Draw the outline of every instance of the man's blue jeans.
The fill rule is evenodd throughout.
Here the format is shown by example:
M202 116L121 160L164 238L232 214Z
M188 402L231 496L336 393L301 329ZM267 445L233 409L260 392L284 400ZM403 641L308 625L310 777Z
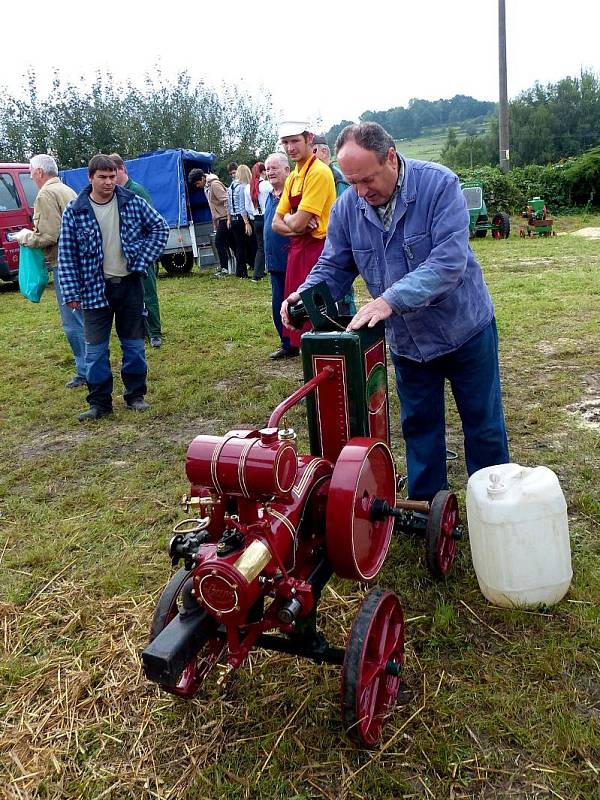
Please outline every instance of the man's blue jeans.
M72 309L64 304L62 292L56 268L53 271L55 292L60 314L63 329L74 356L77 376L83 379L86 377L85 354L85 341L83 325L83 315L81 309Z
M113 318L122 351L121 377L124 385L124 398L127 404L144 397L146 390L147 364L145 355L144 324L144 296L141 276L135 273L121 279L106 279L105 284L105 295L109 305L98 309L85 309L83 313L86 344L86 377L89 391L87 397L90 407L96 407L103 411L110 411L112 407L113 378L110 363L109 344Z
M416 362L392 353L401 408L402 429L406 447L408 482L408 495L411 499L431 500L437 491L448 488L446 465L445 400L444 393L445 379L449 381L462 423L466 464L468 475L484 467L509 462L509 454L501 394L498 358L498 339L495 319L487 327L455 351L426 362Z

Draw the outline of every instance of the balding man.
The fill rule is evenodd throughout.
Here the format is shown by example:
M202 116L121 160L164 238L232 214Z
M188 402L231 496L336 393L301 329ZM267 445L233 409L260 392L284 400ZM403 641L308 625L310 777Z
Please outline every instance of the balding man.
M47 154L37 154L30 159L30 176L39 190L34 204L33 231L22 230L14 237L24 246L42 249L50 270L53 271L55 292L61 318L61 323L75 360L76 374L64 385L68 388L76 388L86 385L85 348L82 313L80 309L69 308L64 302L56 268L58 259L58 242L63 211L68 203L76 197L76 193L59 179L57 163L53 157Z
M344 295L360 272L373 299L360 308L348 326L351 331L385 320L401 408L402 429L406 445L409 498L427 501L447 485L444 393L445 379L449 381L462 422L468 475L481 468L510 461L500 389L497 333L492 302L479 265L468 244L469 216L456 174L441 165L404 158L396 150L393 138L376 122L347 126L339 135L336 145L338 161L354 191L346 191L334 206L323 253L301 290L326 279L335 299ZM282 305L282 315L287 321L287 303L300 297L294 293Z

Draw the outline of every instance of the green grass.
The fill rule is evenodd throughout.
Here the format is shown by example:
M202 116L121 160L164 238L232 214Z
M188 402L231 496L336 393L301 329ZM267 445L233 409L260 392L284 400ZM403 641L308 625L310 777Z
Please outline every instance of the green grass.
M135 416L123 408L116 379L115 417L81 426L75 417L85 407L84 392L62 388L73 371L51 290L36 307L10 287L0 286L2 329L0 531L0 798L222 799L405 798L556 798L590 800L597 797L600 765L600 585L599 520L600 430L584 426L574 408L599 394L600 243L569 236L524 241L513 235L508 241L477 240L473 243L494 299L500 334L504 394L513 460L526 465L545 464L557 472L568 501L574 577L567 599L543 614L491 608L479 592L466 539L445 585L429 580L420 542L396 538L376 583L399 593L407 619L406 667L400 701L384 730L384 749L368 752L354 749L340 729L339 669L258 650L222 687L210 676L195 701L183 703L144 681L139 663L159 590L171 573L165 550L173 524L184 516L177 502L188 489L184 468L186 447L195 435L264 423L273 407L302 383L300 364L270 362L267 356L276 346L268 285L197 275L158 279L165 336L163 349L149 351L149 413ZM342 645L366 586L333 579L321 603L323 628L333 644ZM448 446L460 453L450 467L451 482L463 505L465 480L460 427L450 399ZM396 400L392 398L394 453L401 459ZM303 407L289 415L306 448ZM580 218L558 219L559 233L580 226ZM600 225L600 218L588 215L584 225Z

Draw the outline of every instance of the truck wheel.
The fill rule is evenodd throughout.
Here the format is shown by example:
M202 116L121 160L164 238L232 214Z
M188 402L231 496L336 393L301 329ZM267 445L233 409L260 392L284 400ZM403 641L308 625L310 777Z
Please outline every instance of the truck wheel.
M505 239L509 238L510 232L510 219L508 214L504 212L497 212L492 219L492 224L494 227L492 230L492 236L496 239Z
M179 251L173 253L163 254L160 259L163 266L167 273L172 274L184 274L190 272L193 266L194 261L192 252Z

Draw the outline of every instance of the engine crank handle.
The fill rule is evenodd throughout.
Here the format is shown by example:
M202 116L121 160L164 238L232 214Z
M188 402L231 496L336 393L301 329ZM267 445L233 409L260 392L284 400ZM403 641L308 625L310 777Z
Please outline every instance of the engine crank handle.
M369 515L371 520L380 520L389 517L403 517L406 511L416 512L428 515L430 511L430 504L428 501L406 500L399 500L397 506L390 506L387 501L379 498L373 498L370 504Z

